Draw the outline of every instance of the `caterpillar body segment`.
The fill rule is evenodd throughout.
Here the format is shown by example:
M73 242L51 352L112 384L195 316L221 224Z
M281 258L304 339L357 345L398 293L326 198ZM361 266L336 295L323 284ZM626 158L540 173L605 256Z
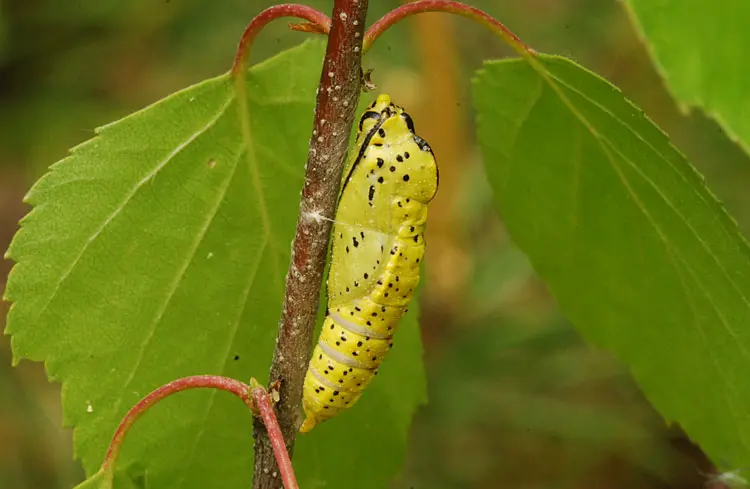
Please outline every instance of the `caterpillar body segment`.
M313 352L304 383L303 406L306 417L299 431L308 432L317 424L354 405L377 372L378 367L393 344L393 337L400 319L406 312L420 279L420 265L425 251L424 234L427 218L427 205L437 192L438 170L434 156L428 144L414 133L412 118L385 95L380 95L361 117L354 154L344 176L333 228L331 264L328 279L328 312L317 344Z

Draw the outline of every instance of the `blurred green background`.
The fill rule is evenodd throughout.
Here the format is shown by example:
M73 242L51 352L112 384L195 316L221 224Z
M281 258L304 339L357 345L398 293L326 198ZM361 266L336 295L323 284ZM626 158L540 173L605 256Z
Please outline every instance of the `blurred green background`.
M627 370L607 353L587 347L564 318L522 254L509 240L493 210L473 134L473 114L468 96L472 74L484 60L509 55L510 51L488 32L464 19L429 14L400 24L381 38L365 62L365 68L374 68L373 82L412 112L419 132L433 146L441 168L441 190L430 215L427 275L422 315L431 403L419 412L413 426L405 472L392 485L401 488L705 488L711 465L677 428L667 426L629 378ZM93 136L93 128L108 123L184 87L228 70L245 23L270 2L250 0L199 1L195 0L0 0L0 248L7 248L19 220L29 209L21 201L26 191L50 164L66 156L67 150ZM742 192L750 178L750 162L713 122L699 114L681 115L655 72L621 6L614 0L477 0L470 3L491 13L539 51L568 56L610 80L664 129L701 172L746 233L750 228L750 192ZM84 476L72 457L72 431L61 428L60 387L46 381L42 365L25 362L12 369L9 342L6 336L0 342L0 489L70 488ZM260 34L251 58L256 61L301 41L307 35L288 31L282 20ZM399 3L391 0L371 1L370 23ZM12 263L0 260L0 292ZM307 2L328 14L332 1ZM0 327L8 305L0 304Z

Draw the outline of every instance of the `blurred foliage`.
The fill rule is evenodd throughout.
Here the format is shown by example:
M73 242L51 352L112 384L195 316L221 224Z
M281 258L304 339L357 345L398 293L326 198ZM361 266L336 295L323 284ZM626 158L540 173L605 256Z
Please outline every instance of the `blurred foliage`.
M449 230L429 238L428 265L442 257L429 277L422 315L431 402L418 416L412 431L407 469L395 484L400 487L587 487L700 488L710 467L676 427L667 428L634 387L626 372L613 359L586 346L561 317L525 259L509 241L491 205L474 142L473 116L466 96L470 73L484 60L510 54L491 34L462 19L452 19L436 34L455 47L455 69L438 59L436 72L428 70L430 40L414 18L392 29L375 46L365 65L376 69L373 81L414 112L427 111L433 89L447 88L436 109L454 108L449 121L415 116L420 132L434 147L442 169L455 164L456 185L444 206L446 223L430 222L430 229ZM243 26L270 1L226 0L217 4L195 0L104 2L93 0L4 0L0 2L0 248L5 249L27 207L20 202L24 193L49 164L62 158L69 148L91 137L93 128L121 117L179 89L228 70ZM599 0L531 0L524 2L477 0L470 3L495 15L537 50L568 56L614 82L662 128L706 177L709 187L724 201L745 232L750 231L750 167L746 157L711 120L699 114L682 116L668 95L620 5ZM0 488L69 488L83 476L73 459L70 431L60 429L60 386L46 382L42 365L25 362L11 369L7 341L0 342L0 447ZM288 31L282 20L260 35L251 59L256 61L300 42L306 35ZM398 2L388 0L371 3L371 22ZM450 141L442 137L441 126L456 121ZM329 12L331 1L306 2ZM7 273L11 263L0 262L0 277ZM430 285L440 280L456 283L434 288Z

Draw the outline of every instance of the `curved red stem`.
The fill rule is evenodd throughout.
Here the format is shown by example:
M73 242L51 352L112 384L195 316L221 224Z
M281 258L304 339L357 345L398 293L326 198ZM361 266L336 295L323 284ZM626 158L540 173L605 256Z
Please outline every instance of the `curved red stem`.
M298 4L280 4L268 8L257 15L246 28L240 40L232 70L233 76L242 71L249 54L253 40L266 24L274 20L284 17L295 17L303 19L314 26L314 32L318 32L327 34L330 30L331 24L330 18L323 13L311 7ZM294 30L300 30L293 27Z
M117 429L111 442L102 465L102 470L106 471L113 468L122 447L125 437L132 426L152 405L175 393L196 388L214 388L230 392L239 397L252 409L254 407L250 398L250 386L237 380L225 377L210 375L200 375L183 378L173 381L158 388L143 398L127 412Z
M263 387L256 387L251 390L251 395L256 407L259 411L269 437L277 463L282 481L285 489L299 489L290 457L269 396Z
M498 21L483 11L459 2L448 0L420 0L404 4L389 12L369 28L365 35L363 42L363 51L367 52L377 38L392 25L405 18L416 14L428 12L443 12L455 14L475 20L487 27L499 36L514 49L522 55L527 56L536 52L521 41L519 37Z
M183 391L198 388L214 388L229 392L240 398L255 414L259 414L266 428L280 472L281 478L285 489L299 489L288 452L269 396L264 388L251 379L252 386L231 378L212 375L198 375L175 380L156 389L142 399L127 412L117 429L110 444L100 471L104 473L111 486L114 475L114 468L126 436L133 424L153 405L171 395Z
M329 35L330 26L321 26L320 24L316 24L308 22L302 23L290 23L288 27L292 30L301 32L305 32L325 35Z

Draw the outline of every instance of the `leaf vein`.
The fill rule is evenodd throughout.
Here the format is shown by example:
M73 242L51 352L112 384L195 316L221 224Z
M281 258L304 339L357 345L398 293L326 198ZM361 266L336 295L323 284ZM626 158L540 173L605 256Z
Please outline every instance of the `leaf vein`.
M86 241L80 251L74 258L69 267L67 267L56 284L55 287L43 305L39 307L36 319L38 319L47 309L60 290L63 283L70 275L75 267L80 261L88 248L102 233L106 228L121 212L138 192L145 185L171 162L173 158L195 140L210 129L221 117L226 109L232 101L233 96L230 96L226 102L209 122L190 135L184 142L179 145L163 160L150 172L143 178L137 182L135 186L128 192L123 200L114 210L102 223Z
M607 154L610 162L625 188L631 196L640 211L654 230L670 256L676 254L703 294L707 301L714 310L722 325L732 338L736 339L738 338L735 332L731 327L717 306L714 299L692 271L687 262L675 247L673 247L661 228L642 202L637 194L631 187L627 179L617 164L615 159L608 151L603 144L602 148ZM736 341L740 351L745 358L750 360L750 355L741 341ZM722 377L723 382L728 386L729 390L733 390L733 386L728 382L726 377ZM743 442L747 449L748 445L743 435ZM620 155L625 162L632 165L627 159ZM691 310L693 309L691 300L687 300L690 304ZM679 276L679 270L675 266L675 271ZM731 401L727 399L731 406Z
M673 203L661 190L658 185L633 162L623 154L613 145L606 140L602 139L601 142L608 146L646 182L667 205L688 229L700 246L714 262L748 309L750 309L750 301L740 288L716 254L701 237L684 214ZM610 160L611 164L615 165L614 160L610 155ZM633 193L632 189L628 188L629 192ZM642 208L642 203L638 205Z
M252 270L248 275L249 279L247 285L244 287L243 294L242 306L233 325L229 340L223 356L218 358L224 359L220 373L224 374L229 353L234 342L245 310L246 310L251 291L258 273L268 241L267 235L262 243L258 254L258 258ZM199 445L200 441L206 432L206 422L213 406L218 389L211 389L210 396L207 407L200 425L200 429L196 436L192 437L193 441L189 455L185 458L186 462L191 462L195 457L195 453ZM183 487L183 482L188 471L183 469L179 482L175 487ZM189 467L194 464L185 462L184 466Z
M138 356L133 365L132 369L116 402L114 412L119 412L120 407L124 399L124 394L128 389L134 378L144 357L148 345L156 332L157 327L168 307L178 287L194 257L197 250L203 240L221 205L232 182L232 181L238 165L236 161L232 170L227 176L222 189L218 194L213 206L206 218L205 223L198 233L183 264L179 269L174 278L171 282L166 297L158 309L147 329L147 333L138 350ZM219 113L222 114L233 98L231 97ZM238 161L241 156L241 151L238 155ZM220 114L214 121L218 120L221 116Z
M281 275L281 266L279 260L280 249L273 235L271 227L271 219L267 206L263 186L261 182L260 173L257 162L257 157L253 143L250 124L249 107L245 86L243 85L236 90L239 95L237 107L238 111L237 113L242 131L243 142L246 148L245 159L251 179L251 184L255 190L259 210L264 230L264 234L268 239L272 252L272 263L274 268L273 279L277 284L277 286L283 287Z
M532 63L532 67L538 72L558 96L560 100L582 124L600 144L605 152L609 157L610 163L614 165L611 155L605 146L609 146L643 178L657 193L690 230L692 234L717 265L722 273L745 304L750 310L750 302L741 290L713 251L705 243L683 214L678 211L673 204L663 193L659 187L632 162L620 152L617 148L598 132L588 120L567 97L556 83L557 83L578 94L584 99L610 116L624 126L663 160L687 183L684 175L675 168L671 161L659 152L623 121L586 95L557 78L550 72ZM706 204L706 197L697 192L699 198Z

